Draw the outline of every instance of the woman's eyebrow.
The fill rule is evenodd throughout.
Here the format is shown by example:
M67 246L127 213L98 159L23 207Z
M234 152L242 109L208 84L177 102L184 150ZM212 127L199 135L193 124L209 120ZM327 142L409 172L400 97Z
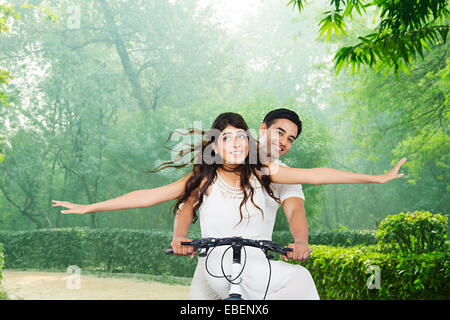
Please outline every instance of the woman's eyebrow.
M229 131L222 133L222 137L223 136L227 134L231 134L233 133L232 131ZM240 133L244 133L246 132L242 129L237 130L234 132L238 133L238 132Z

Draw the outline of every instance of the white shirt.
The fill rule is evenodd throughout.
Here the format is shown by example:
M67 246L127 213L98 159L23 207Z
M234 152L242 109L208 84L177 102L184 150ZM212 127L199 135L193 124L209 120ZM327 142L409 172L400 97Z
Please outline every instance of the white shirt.
M291 197L297 197L306 200L302 188L302 184L284 184L272 183L271 186L273 192L276 197L280 198L281 204L287 199ZM276 211L280 205L271 197L267 195L266 199L266 205L271 207L271 209ZM288 166L278 159L274 160L275 165L276 164L288 167Z

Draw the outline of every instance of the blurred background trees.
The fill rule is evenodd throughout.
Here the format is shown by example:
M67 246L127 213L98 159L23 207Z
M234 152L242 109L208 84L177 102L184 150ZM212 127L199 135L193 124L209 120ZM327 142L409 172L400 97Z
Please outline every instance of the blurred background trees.
M82 203L91 203L113 198L137 189L152 188L180 179L185 172L173 169L154 174L143 173L170 159L170 152L162 147L177 145L178 140L163 144L173 130L190 128L200 121L203 128L208 128L219 113L229 111L241 113L255 133L267 112L282 106L296 111L304 123L304 131L283 161L294 167L331 167L343 170L376 174L388 169L404 155L409 159L405 166L406 177L385 185L356 185L304 186L308 222L311 230L348 229L373 229L387 215L403 211L425 210L447 214L449 205L448 164L449 145L448 124L448 46L446 42L447 10L441 1L428 1L427 14L404 18L390 0L376 2L380 10L372 6L363 9L364 1L334 1L330 2L276 1L221 2L204 0L132 1L101 0L80 2L64 1L30 1L26 7L21 1L9 1L0 11L0 67L0 76L0 134L5 157L0 167L0 230L17 230L77 226L172 230L173 221L170 203L119 212L103 212L84 216L60 214L60 208L51 207L51 199ZM389 41L390 52L371 55L365 48L376 48L384 38L381 34L367 36L377 29L390 39L398 39L398 48ZM416 34L425 27L438 33L418 40L424 50L402 41L414 41L394 35ZM286 218L279 212L275 229L287 230ZM407 57L402 53L401 42L407 50Z

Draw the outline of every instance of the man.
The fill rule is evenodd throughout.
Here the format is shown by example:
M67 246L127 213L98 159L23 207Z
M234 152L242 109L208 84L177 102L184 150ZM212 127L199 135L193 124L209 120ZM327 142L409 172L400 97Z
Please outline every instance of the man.
M285 165L278 159L287 154L295 141L301 133L302 129L302 123L297 114L289 109L281 108L269 112L265 117L259 129L260 144L266 145L269 158L275 158L274 163ZM308 227L305 212L304 203L305 199L301 184L289 185L278 185L279 190L278 195L282 203L283 210L289 223L291 233L294 239L294 244L290 244L289 247L293 248L293 252L288 252L288 258L296 260L304 261L308 259L310 253L310 249L308 245Z

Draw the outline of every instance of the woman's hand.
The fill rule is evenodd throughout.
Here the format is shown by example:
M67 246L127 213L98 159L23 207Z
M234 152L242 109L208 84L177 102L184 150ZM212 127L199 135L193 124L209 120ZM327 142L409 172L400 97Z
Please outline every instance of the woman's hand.
M89 209L89 205L85 205L75 204L65 201L63 201L51 200L55 203L51 206L53 207L60 206L70 209L61 211L62 214L71 214L69 213L78 214L85 214L90 213Z
M288 259L292 259L296 261L300 261L302 262L306 261L309 257L311 251L307 243L303 242L296 242L288 245L288 248L292 248L294 250L292 251L288 251L287 254L287 258L284 254L282 257L287 263Z
M378 175L377 179L378 181L378 183L385 183L390 181L401 177L404 175L403 173L399 174L398 172L400 168L407 160L406 158L402 158L396 165L393 169L386 173L381 175Z
M172 249L175 255L184 255L182 256L190 255L191 259L194 258L195 254L197 253L192 245L182 245L181 242L192 242L192 239L188 239L183 237L176 237L172 239L171 245Z

